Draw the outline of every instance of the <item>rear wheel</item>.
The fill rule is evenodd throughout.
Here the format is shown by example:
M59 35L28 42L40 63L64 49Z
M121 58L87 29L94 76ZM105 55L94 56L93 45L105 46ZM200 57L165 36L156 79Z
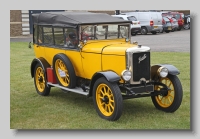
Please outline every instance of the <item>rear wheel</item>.
M182 100L183 95L182 86L180 82L180 81L177 76L173 75L168 75L168 77L159 79L161 80L159 81L163 83L170 89L166 94L156 96L152 96L152 101L155 107L160 110L167 112L173 112L177 110L180 107ZM158 85L156 85L155 88L155 90L159 90L158 91L162 89L162 87Z
M164 32L164 28L159 32L162 33Z
M93 90L93 99L96 111L97 111L98 115L102 118L110 121L114 121L119 119L122 113L123 104L122 101L122 97L121 92L117 84L115 83L108 82L103 76L102 78L100 78L95 82Z
M186 23L188 24L185 24L183 28L187 30L188 29L190 29L190 23Z
M72 64L68 57L64 54L58 54L54 56L53 61L53 65L54 73L56 76L57 82L62 86L70 88L74 88L76 85L76 77L74 69Z
M146 35L148 31L146 27L141 27L141 33L142 35Z
M178 27L177 29L179 32L182 28L183 27Z
M39 63L35 66L34 75L34 82L36 90L39 95L45 96L49 95L50 91L50 89L51 87L47 85L47 81L45 73L43 67L42 69L42 65Z

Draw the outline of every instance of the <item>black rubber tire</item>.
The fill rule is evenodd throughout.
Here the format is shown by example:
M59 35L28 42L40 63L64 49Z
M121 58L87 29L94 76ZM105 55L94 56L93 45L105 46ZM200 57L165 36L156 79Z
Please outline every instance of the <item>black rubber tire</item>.
M141 27L141 33L142 35L146 35L148 32L147 28L145 27Z
M44 96L48 96L50 92L51 87L47 85L46 73L45 73L43 68L41 64L39 63L37 63L34 70L34 83L36 90L38 94Z
M178 26L177 31L179 31L183 28L179 27Z
M150 32L154 35L156 35L158 33L156 32Z
M136 36L137 34L137 32L131 32L132 37L133 36Z
M64 54L58 54L54 56L53 61L53 68L54 74L59 85L60 85L64 87L71 88L75 88L76 86L76 76L75 71L71 62L69 58ZM65 76L63 77L62 78L60 74L59 74L57 62L60 62L63 67L59 67L62 71L63 72L65 73Z
M160 96L162 95L156 96L152 96L151 98L154 105L157 109L167 112L171 112L171 113L176 111L180 106L182 102L183 94L182 86L180 81L178 77L175 75L168 75L168 77L164 78L161 78L161 80L164 79L166 81L168 80L169 81L168 84L165 82L167 86L171 89L173 90L167 92L169 93L165 96ZM166 103L169 102L169 104ZM161 97L160 99L158 98ZM162 102L163 99L163 104ZM170 98L170 102L169 100Z
M160 33L163 33L164 31L164 27L161 32L160 30Z
M183 27L185 30L190 29L190 23L188 23L183 26Z
M119 119L121 117L122 113L123 105L123 101L122 97L121 92L117 84L118 83L114 83L108 82L104 77L100 77L102 78L97 79L95 83L94 82L93 93L93 100L95 108L97 112L100 117L109 121L115 121ZM104 90L105 88L106 90L106 91ZM108 92L109 89L109 94ZM103 102L104 101L106 102Z

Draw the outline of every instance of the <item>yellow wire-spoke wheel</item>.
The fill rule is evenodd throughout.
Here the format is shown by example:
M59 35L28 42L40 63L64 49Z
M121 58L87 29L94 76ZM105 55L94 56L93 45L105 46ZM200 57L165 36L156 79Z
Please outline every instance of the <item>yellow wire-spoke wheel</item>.
M41 92L43 92L45 88L45 83L43 69L40 67L39 67L36 69L35 78L37 89Z
M45 96L49 95L50 91L50 86L47 86L47 82L46 77L44 70L41 65L42 64L37 63L39 64L36 64L34 72L34 82L37 93L41 95Z
M174 95L175 95L174 91L174 87L171 81L167 78L161 78L160 82L164 83L170 90L169 90L167 94L163 96L161 95L156 96L156 100L159 105L164 108L167 108L168 107L173 103L174 99ZM163 87L160 86L157 86L156 85L155 90L159 90Z
M182 87L181 83L179 79L176 75L170 75L170 74L165 78L160 78L159 82L163 83L164 84L168 87L168 90L162 86L160 85L155 85L155 90L159 93L160 90L161 92L162 93L156 96L152 96L152 101L154 105L157 109L162 110L166 112L173 112L177 110L180 106L182 101L183 94ZM166 92L162 92L165 90L166 90Z
M70 83L70 80L68 71L63 61L59 59L57 59L55 63L56 77L57 75L58 79L62 85L67 87Z
M111 89L105 84L100 84L97 89L96 92L96 99L98 107L102 114L106 116L111 116L113 114L115 106L114 99Z
M114 121L119 119L122 113L122 109L123 107L121 91L120 92L119 86L115 83L107 81L104 77L100 77L102 78L97 79L94 84L93 89L93 99L96 110L99 116L104 119L111 121Z

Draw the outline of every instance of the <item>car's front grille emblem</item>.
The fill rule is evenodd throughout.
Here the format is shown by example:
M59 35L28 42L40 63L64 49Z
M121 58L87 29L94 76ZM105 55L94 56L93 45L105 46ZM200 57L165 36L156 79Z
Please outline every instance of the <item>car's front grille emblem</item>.
M139 63L145 59L146 59L146 54L144 54L141 58L141 55L138 59L138 63Z

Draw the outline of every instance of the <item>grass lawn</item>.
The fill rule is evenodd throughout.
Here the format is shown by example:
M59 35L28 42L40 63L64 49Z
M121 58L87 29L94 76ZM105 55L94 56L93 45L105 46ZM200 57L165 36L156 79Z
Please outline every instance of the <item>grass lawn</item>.
M183 100L179 109L174 113L166 113L155 108L150 97L125 100L123 102L123 111L122 115L118 121L112 122L101 119L96 112L93 103L92 98L87 98L83 95L72 93L66 93L57 88L51 88L50 96L44 97L37 94L34 85L33 78L31 78L30 69L30 65L34 57L34 50L28 48L28 43L22 42L11 42L10 45L10 129L130 129L132 130L151 129L155 130L160 129L180 129L191 130L190 119L190 53L162 52L151 52L151 64L166 63L172 64L180 70L181 74L178 75L183 87Z

